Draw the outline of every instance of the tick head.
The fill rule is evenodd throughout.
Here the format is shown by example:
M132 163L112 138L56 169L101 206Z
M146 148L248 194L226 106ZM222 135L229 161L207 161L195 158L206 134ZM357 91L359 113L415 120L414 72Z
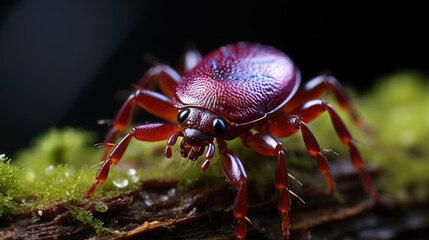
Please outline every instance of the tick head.
M227 127L224 121L215 114L209 111L203 109L195 108L186 108L180 110L177 117L177 120L181 129L182 129L183 137L181 144L181 153L182 157L188 158L191 160L195 160L204 153L205 146L213 144L214 138L221 137L226 133Z

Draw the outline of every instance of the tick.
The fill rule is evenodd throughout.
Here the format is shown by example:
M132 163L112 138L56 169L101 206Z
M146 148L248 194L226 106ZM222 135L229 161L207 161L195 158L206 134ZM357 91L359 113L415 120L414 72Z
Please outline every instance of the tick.
M285 149L280 139L288 137L300 131L309 154L315 158L319 172L325 175L330 195L334 193L335 185L328 163L316 139L307 124L324 112L328 113L338 136L343 143L348 146L352 163L360 174L365 188L371 197L376 198L377 192L368 173L363 167L362 157L349 131L333 107L322 98L327 91L332 91L341 108L349 112L355 122L360 122L359 118L349 100L348 94L334 77L325 75L316 77L300 88L300 71L286 54L270 46L243 42L220 47L202 58L196 52L189 52L184 59L180 74L166 65L159 65L149 69L139 82L137 90L126 100L113 121L113 126L105 138L106 153L104 161L96 176L96 180L86 194L89 198L99 185L105 182L111 165L120 161L132 138L145 142L166 141L165 156L171 159L173 146L181 137L180 154L186 160L196 161L202 156L201 172L209 168L211 160L217 150L222 171L227 180L238 188L235 200L233 213L236 220L236 237L243 240L246 234L247 184L248 178L244 167L239 157L228 146L228 141L239 137L245 146L262 155L275 157L277 161L274 177L274 185L279 194L278 209L281 214L283 236L288 239L290 226L289 215L291 203L287 165ZM148 123L133 127L113 148L107 147L126 131L131 120L133 105L137 105L148 112L166 120L166 122ZM163 94L152 89L155 83Z

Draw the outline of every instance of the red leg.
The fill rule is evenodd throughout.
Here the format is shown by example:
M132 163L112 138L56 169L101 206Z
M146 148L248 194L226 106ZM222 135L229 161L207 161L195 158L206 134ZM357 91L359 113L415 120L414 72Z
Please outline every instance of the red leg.
M322 113L326 111L328 112L332 121L334 127L341 141L349 147L350 154L353 165L358 170L360 174L365 188L368 193L372 198L377 199L378 194L367 171L363 167L363 161L361 156L356 146L350 133L345 125L337 113L331 105L327 103L324 99L316 99L308 102L299 108L298 108L291 113L294 114L299 115L303 122L308 122L312 120L318 116Z
M250 131L248 134L241 136L244 144L260 154L267 156L277 156L277 164L275 172L275 181L274 181L276 189L279 191L280 195L278 206L279 211L282 215L282 226L283 236L288 239L289 235L289 229L290 227L289 214L291 202L288 186L288 174L285 154L283 144L279 139L272 135L268 133L260 133L252 134Z
M113 122L113 126L110 130L106 136L104 140L105 151L104 160L107 154L112 149L109 149L109 143L115 142L118 135L126 130L131 120L134 106L137 103L141 107L151 113L158 116L168 120L172 122L176 122L177 109L173 105L170 99L156 92L151 91L141 89L143 90L138 90L128 98L122 106Z
M136 85L140 89L154 89L154 84L158 86L163 93L170 99L174 96L175 90L178 84L181 80L180 74L166 64L161 64L156 66L149 69L141 78Z
M180 130L176 125L164 123L150 123L134 127L130 133L123 137L110 153L107 159L103 163L96 176L96 180L92 186L87 192L86 197L91 197L95 191L99 184L104 183L107 178L110 168L111 164L116 164L120 161L132 138L136 138L138 140L148 142L152 142L166 140L175 132Z
M311 100L317 98L321 97L328 91L332 91L334 95L341 107L350 113L354 122L359 126L361 126L361 120L355 109L354 109L350 103L350 97L342 86L335 77L327 75L321 75L311 80L301 89L299 91L288 103L286 107L286 111L289 112Z
M211 159L213 158L215 152L215 148L213 143L209 143L208 146L208 148L206 152L206 159L201 166L201 171L204 172L209 168Z
M177 69L178 71L182 76L190 70L192 69L201 61L202 57L200 53L196 50L192 48L188 48L184 54L179 62Z
M235 199L234 206L234 216L237 222L236 233L237 239L244 239L246 234L246 224L247 202L247 176L243 166L240 160L231 150L227 148L226 141L218 139L218 143L220 158L220 162L223 173L229 182L239 188Z
M106 135L103 142L105 149L105 153L102 158L105 159L106 155L111 151L111 147L110 143L116 142L118 135L126 130L132 118L133 109L136 102L142 108L155 115L170 121L175 122L177 111L172 104L171 98L173 97L177 84L180 82L181 78L177 72L169 66L161 64L151 68L145 73L139 81L137 86L139 89L131 95L123 104L112 123L112 127ZM147 89L153 88L154 83L158 85L162 92L166 94L166 97L156 92L148 90Z
M291 115L286 117L281 117L277 119L269 126L268 131L278 137L282 138L290 136L301 130L304 142L309 153L309 154L315 158L317 163L317 167L320 173L324 174L328 186L329 194L333 195L335 191L335 183L333 178L329 171L329 166L326 158L323 154L321 149L316 139L310 130L305 123L299 116L295 115Z

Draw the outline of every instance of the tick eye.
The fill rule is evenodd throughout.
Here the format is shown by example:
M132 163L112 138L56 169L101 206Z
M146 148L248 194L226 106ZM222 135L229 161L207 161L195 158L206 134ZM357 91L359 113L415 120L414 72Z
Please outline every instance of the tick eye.
M189 109L185 109L179 113L177 117L177 121L180 123L183 123L188 117L190 113L190 110Z
M223 120L222 120L218 118L217 118L213 121L213 125L214 133L219 136L224 134L226 131L226 126Z

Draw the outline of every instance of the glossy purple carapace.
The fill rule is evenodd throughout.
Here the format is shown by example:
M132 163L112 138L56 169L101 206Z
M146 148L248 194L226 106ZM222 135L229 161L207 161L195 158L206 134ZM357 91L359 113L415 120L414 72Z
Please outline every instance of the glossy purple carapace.
M271 47L260 45L242 43L234 45L228 45L210 53L193 69L188 73L184 75L176 90L173 100L175 106L180 109L188 107L195 107L205 109L224 117L229 122L242 124L256 121L279 109L295 94L300 81L299 71L285 54Z

